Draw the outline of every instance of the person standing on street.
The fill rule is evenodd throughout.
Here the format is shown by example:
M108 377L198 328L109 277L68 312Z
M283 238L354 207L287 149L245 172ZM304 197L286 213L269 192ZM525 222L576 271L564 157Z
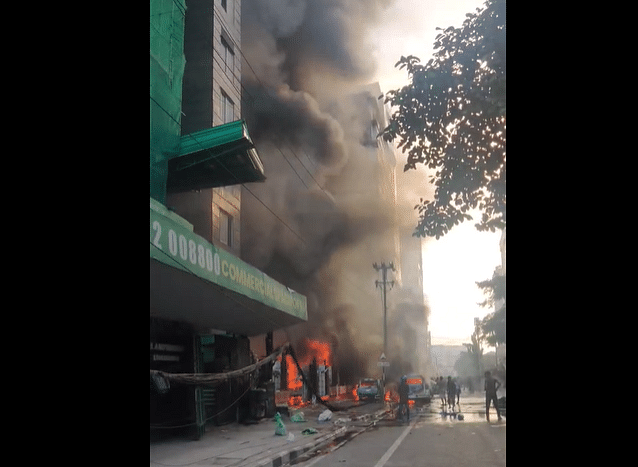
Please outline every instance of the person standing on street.
M442 375L441 377L440 375L437 386L441 400L443 406L445 406L446 402L446 395L445 397L446 390L445 383Z
M491 401L493 401L497 414L499 422L502 420L499 409L498 404L497 391L501 384L497 379L493 378L490 371L485 371L485 385L484 385L486 396L486 418L489 423L489 413L490 405Z
M405 408L406 417L406 421L410 422L409 421L409 403L408 405L409 388L407 382L407 376L402 376L398 390L399 394L399 403L398 412L399 416L402 412L402 409Z
M454 411L454 409L456 398L456 386L451 376L448 376L447 385L447 391L448 405L452 406L452 411Z
M455 381L456 388L457 404L460 408L460 402L461 386L460 382L458 381L459 380Z

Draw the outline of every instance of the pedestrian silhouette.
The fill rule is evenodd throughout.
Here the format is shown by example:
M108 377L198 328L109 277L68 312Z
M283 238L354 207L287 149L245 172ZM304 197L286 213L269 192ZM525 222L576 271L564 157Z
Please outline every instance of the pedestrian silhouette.
M448 405L452 407L452 411L454 411L455 402L456 398L456 386L454 381L453 381L451 376L448 376L447 385L447 389Z
M408 401L409 393L409 388L407 382L407 377L402 375L400 382L398 390L399 394L399 402L398 415L402 414L402 411L405 411L406 421L410 422L409 421L409 405Z
M489 423L490 418L489 411L492 400L496 409L498 420L501 421L501 417L500 412L498 405L497 391L501 384L498 380L493 377L492 376L490 371L485 371L485 382L484 386L486 395L485 394L486 408L486 418Z
M446 390L446 386L444 381L443 376L440 376L437 384L437 388L441 399L442 405L445 406L446 402L446 395L445 397Z

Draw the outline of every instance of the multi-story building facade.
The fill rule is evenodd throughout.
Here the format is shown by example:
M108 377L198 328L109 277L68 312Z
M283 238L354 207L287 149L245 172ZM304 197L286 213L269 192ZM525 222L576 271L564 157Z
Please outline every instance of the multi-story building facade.
M308 320L306 298L268 276L240 259L240 183L266 180L264 170L244 121L240 119L239 49L241 13L239 0L150 0L150 369L170 373L214 373L243 368L252 363L248 338ZM255 379L232 380L216 387L174 385L168 391L152 377L150 399L151 428L195 431L196 438L203 435L207 421L223 421L214 414L222 412L231 420L242 417L241 410L248 410L247 397Z
M421 241L411 235L414 223L400 219L399 205L404 204L401 189L397 184L397 156L395 147L378 136L379 131L388 126L389 110L377 97L382 94L378 82L360 88L360 92L352 96L353 103L352 107L359 114L354 121L364 121L364 130L360 140L360 157L367 158L368 163L355 165L356 174L348 177L347 191L340 192L337 196L350 196L362 205L373 200L373 208L376 212L376 220L384 224L376 226L377 231L363 239L352 258L344 260L346 270L349 262L357 266L362 263L369 268L373 278L367 275L360 274L355 290L370 290L370 297L364 303L371 302L371 309L365 311L375 317L366 320L377 322L376 316L383 317L375 311L383 308L378 291L370 286L383 278L372 267L372 263L393 263L395 269L387 272L387 279L393 283L386 286L387 321L386 325L387 341L386 356L391 365L386 372L386 377L397 380L402 374L409 372L427 372L429 359L427 318L423 292ZM380 332L383 328L383 320L379 319L377 328ZM372 361L375 367L367 369L372 374L378 362ZM380 345L379 356L383 349ZM353 289L348 293L357 293Z
M186 61L184 72L182 114L182 135L241 120L241 0L186 0L184 50ZM167 205L176 212L191 220L195 232L214 243L238 256L241 252L241 186L231 177L228 186L190 190L168 193Z

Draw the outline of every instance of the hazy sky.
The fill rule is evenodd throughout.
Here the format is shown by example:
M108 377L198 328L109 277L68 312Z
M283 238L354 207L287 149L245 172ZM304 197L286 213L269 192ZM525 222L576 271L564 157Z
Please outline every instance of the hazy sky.
M491 278L495 267L500 264L500 252L499 247L500 233L477 232L471 220L456 227L440 240L430 239L424 242L423 254L424 288L431 310L429 325L432 337L432 344L458 344L469 341L474 325L474 317L483 317L492 310L479 307L477 303L484 300L483 295L474 282ZM400 88L408 83L406 71L393 67L401 56L416 55L425 64L431 58L433 51L432 46L438 33L436 27L445 28L449 26L461 27L466 13L475 12L477 7L483 7L484 0L396 0L393 6L384 12L380 25L370 37L375 46L375 58L378 64L377 78L383 91ZM424 169L420 168L423 174L423 184L427 183Z
M382 91L386 91L398 88L407 84L407 73L394 67L395 63L403 56L414 55L420 58L423 64L427 63L432 54L436 35L440 33L435 27L445 28L449 26L460 27L466 18L465 14L471 12L475 13L477 8L483 8L485 0L395 0L393 5L382 13L382 18L377 28L371 31L370 38L375 47L376 51L374 56L378 64L377 75Z
M500 252L499 247L500 233L480 232L476 231L472 222L468 221L456 227L441 239L424 242L423 254L424 290L431 308L430 329L433 344L457 344L468 341L474 329L474 317L483 317L493 310L480 307L476 304L486 299L474 282L491 278L495 267L500 264Z

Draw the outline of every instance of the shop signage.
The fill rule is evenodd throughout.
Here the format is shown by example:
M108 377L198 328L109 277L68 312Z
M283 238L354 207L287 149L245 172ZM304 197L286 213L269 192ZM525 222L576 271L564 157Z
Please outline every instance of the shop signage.
M151 199L150 220L150 256L155 259L171 266L179 268L224 287L259 301L265 304L303 319L307 319L307 306L306 297L290 289L226 251L211 244L188 228L188 224L179 222L179 218L168 211L159 203Z

